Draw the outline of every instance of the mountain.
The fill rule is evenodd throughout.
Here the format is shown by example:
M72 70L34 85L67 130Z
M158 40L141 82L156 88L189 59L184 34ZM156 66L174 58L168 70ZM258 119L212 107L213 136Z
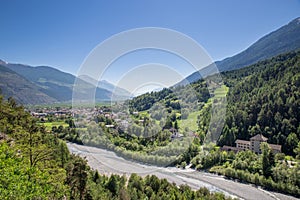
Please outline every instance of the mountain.
M241 69L223 72L221 74L224 80L224 84L228 90L226 96L227 106L226 113L223 120L220 107L214 111L211 102L215 103L216 108L223 98L220 91L216 90L213 96L208 92L206 82L202 79L184 86L176 87L176 90L167 89L157 92L147 93L129 100L129 107L131 111L146 111L151 114L149 117L161 120L163 114L163 110L166 109L166 119L171 119L173 114L173 121L180 120L184 117L190 120L194 117L198 127L197 131L199 134L208 133L209 126L216 127L213 123L211 116L213 111L216 117L214 121L224 120L224 126L221 132L222 133L218 141L219 146L227 145L234 146L236 139L248 140L257 134L262 134L267 137L269 143L282 145L282 152L289 155L295 155L294 150L300 140L300 49L298 50L276 56ZM195 106L198 115L189 115L195 111L193 110ZM193 93L198 95L193 97ZM213 100L208 101L209 97ZM183 123L179 123L181 127Z
M102 80L98 81L89 76L85 75L81 75L83 76L78 77L83 80L100 88L106 89L107 90L113 93L119 97L122 98L127 99L132 96L131 95L130 92L120 87L116 86L109 82L105 80Z
M129 92L126 90L117 86L116 86L109 82L105 80L102 80L98 82L98 87L105 89L114 93L115 94L119 95L117 96L129 97L131 96L130 92Z
M0 65L6 65L8 63L0 59Z
M56 102L56 99L44 93L43 93L42 89L18 74L4 66L2 65L6 63L2 61L0 63L0 85L1 93L5 95L3 96L6 98L13 96L16 101L23 104L37 104L52 103Z
M222 137L220 139L220 145L235 145L234 138L248 140L253 136L260 133L267 137L269 143L278 144L282 145L282 151L287 154L291 155L295 155L294 149L297 145L293 144L292 140L299 141L300 137L300 56L300 51L293 51L288 53L279 55L270 59L262 61L248 67L232 71L222 72L224 83L230 88L226 98L228 103L225 124ZM295 135L296 139L292 139Z
M1 82L1 89L5 97L11 96L16 97L20 103L29 104L51 103L56 102L70 102L72 99L74 82L76 80L76 84L80 84L80 91L76 91L76 96L82 100L89 100L90 98L94 98L98 101L105 101L109 100L113 97L114 100L122 100L130 98L130 93L122 88L116 87L112 84L106 81L101 81L95 85L95 80L91 80L86 77L81 77L77 79L73 74L66 73L54 68L46 66L39 66L35 67L22 64L13 64L0 60L1 70L9 72L10 76L9 85L4 81L8 81L2 74L0 82ZM16 93L16 91L20 91L19 87L20 85L13 85L14 81L18 84L21 83L31 88L32 91L39 94L39 98L31 93L23 93L23 98L28 100L21 100L22 95ZM96 89L95 96L87 96L87 94L93 94L95 89L96 85ZM47 97L41 99L40 96ZM30 95L35 98L28 97Z
M300 47L300 17L292 21L286 25L268 34L260 39L245 50L238 54L220 61L215 62L220 72L233 70L241 68L255 63L259 61L267 59L277 55L299 49ZM203 76L208 75L210 71L211 65L199 71L201 73L196 72L188 76L186 79L189 82L193 82L200 79L200 74ZM178 84L184 84L183 81Z
M65 73L53 68L44 66L35 67L27 66L29 65L15 64L7 64L6 66L10 69L14 71L24 77L28 80L40 87L43 92L50 96L51 96L61 102L64 101L68 101L71 99L72 93L72 88L75 78L73 75Z
M6 67L14 71L24 77L28 80L40 87L42 92L54 98L59 102L64 102L72 100L73 90L73 86L76 79L74 75L67 73L61 71L51 67L45 66L40 66L34 67L26 65L20 64L13 64L7 63ZM95 98L97 101L108 100L110 99L112 94L110 91L100 88L96 88L96 92ZM84 81L79 81L82 95L79 95L83 98L88 91L95 89L93 85Z

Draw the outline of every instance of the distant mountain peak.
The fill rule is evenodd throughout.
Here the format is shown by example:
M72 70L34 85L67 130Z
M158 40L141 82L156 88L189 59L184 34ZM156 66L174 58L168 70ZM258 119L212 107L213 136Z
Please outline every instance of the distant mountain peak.
M226 58L220 61L215 62L220 72L233 70L245 67L255 63L278 55L284 53L300 49L300 16L274 31L267 34L254 43L249 47L245 50L231 57ZM211 66L207 66L199 72L195 72L187 77L185 82L194 82L201 78L200 74L204 77L210 74L211 72L210 70ZM184 84L182 80L179 84L179 85Z
M299 25L300 23L300 17L299 17L297 18L296 18L287 24L287 26L290 26L293 25L291 26L295 25Z
M5 61L0 59L0 64L2 65L6 65L9 64Z

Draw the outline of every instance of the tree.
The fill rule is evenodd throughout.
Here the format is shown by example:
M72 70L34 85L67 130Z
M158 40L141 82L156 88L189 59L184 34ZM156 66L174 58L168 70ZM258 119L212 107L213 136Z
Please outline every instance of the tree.
M71 119L69 119L65 121L68 123L68 124L70 128L75 128L76 127L74 121Z
M96 183L99 181L100 177L98 170L97 172L96 170L93 177L93 181Z
M71 199L79 199L81 200L85 198L85 195L87 191L88 172L89 168L87 164L87 161L76 155L71 155L71 160L67 167L67 178L66 182L70 187L70 195Z
M156 176L152 175L151 176L147 175L145 179L146 185L149 185L156 194L159 190L160 186L160 181Z
M287 138L286 140L286 144L284 146L286 149L285 153L286 152L290 155L295 156L294 148L295 149L297 147L299 140L296 134L294 133L290 133Z
M170 116L171 121L174 122L175 122L176 118L176 113L174 111Z
M263 175L266 177L270 177L272 173L272 167L274 164L274 155L273 155L269 146L267 143L263 142L260 147L262 151L262 167Z
M177 131L179 128L178 124L177 119L174 124L174 127Z
M119 190L119 185L116 175L111 175L107 184L107 189L115 196L118 194Z
M298 142L298 144L296 148L294 150L295 155L296 153L296 158L300 160L300 142Z
M233 131L230 130L227 124L226 123L223 129L222 134L223 135L221 135L219 140L218 142L220 146L226 145L233 146L234 143L236 139L234 134Z
M170 118L167 118L164 128L165 129L169 129L173 127L173 126L172 122Z
M47 160L50 160L53 156L54 149L53 148L50 144L53 138L53 137L50 136L52 139L48 140L47 139L48 134L44 132L46 130L41 129L37 126L36 126L34 121L28 121L28 130L25 130L20 127L16 127L14 132L14 136L17 140L17 142L16 142L19 147L23 149L23 154L29 161L31 167L35 167L38 163L43 162ZM39 131L42 130L43 132Z
M60 156L59 155L61 163L61 167L64 168L66 163L68 162L69 158L69 151L67 146L65 142L64 141L60 141L59 144L59 152L58 152Z

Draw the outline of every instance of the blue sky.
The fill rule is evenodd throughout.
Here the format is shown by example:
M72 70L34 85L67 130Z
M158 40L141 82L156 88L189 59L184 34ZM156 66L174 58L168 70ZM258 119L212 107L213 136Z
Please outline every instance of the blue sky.
M144 27L160 27L173 29L189 36L201 44L215 61L231 56L243 50L264 35L280 27L295 18L300 16L300 0L247 0L243 1L238 0L168 1L155 0L149 1L134 0L130 1L96 1L90 0L86 1L30 0L23 1L11 0L1 0L0 23L1 27L0 38L0 59L14 63L23 63L31 65L46 65L55 67L67 72L76 73L89 52L104 40L117 33L130 29ZM143 56L139 55L131 59L141 58L139 64L143 63ZM186 76L193 71L183 70ZM157 58L163 59L165 55L161 55ZM110 77L112 82L117 81Z

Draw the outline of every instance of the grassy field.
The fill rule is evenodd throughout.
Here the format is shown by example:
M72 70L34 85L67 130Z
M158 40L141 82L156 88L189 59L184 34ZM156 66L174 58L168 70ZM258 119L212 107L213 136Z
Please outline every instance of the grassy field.
M229 90L229 87L225 86L227 85L222 85L221 87L216 89L214 92L214 98L218 98L225 97Z
M197 122L197 116L199 115L199 111L195 111L195 112L190 113L187 119L181 120L178 121L178 124L181 131L183 131L187 128L192 131L196 131L198 127Z
M195 131L198 129L197 118L198 114L199 115L201 111L196 111L191 113L190 113L187 119L182 120L178 121L178 125L179 125L181 131L184 131L186 127L190 129L188 130ZM229 87L225 86L227 85L222 85L221 87L216 89L214 92L214 96L208 100L208 102L203 106L206 107L210 105L214 99L222 98L225 97L229 90Z
M69 127L70 126L66 123L62 121L57 121L59 122L51 122L39 123L37 124L45 126L47 131L51 131L52 127L54 126L59 127L60 125L64 127L65 128ZM87 131L87 128L76 128L76 130Z
M53 126L55 126L59 127L60 125L64 127L64 128L69 126L68 124L63 121L58 121L56 122L50 122L40 123L38 124L42 125L46 127L46 130L51 130Z

